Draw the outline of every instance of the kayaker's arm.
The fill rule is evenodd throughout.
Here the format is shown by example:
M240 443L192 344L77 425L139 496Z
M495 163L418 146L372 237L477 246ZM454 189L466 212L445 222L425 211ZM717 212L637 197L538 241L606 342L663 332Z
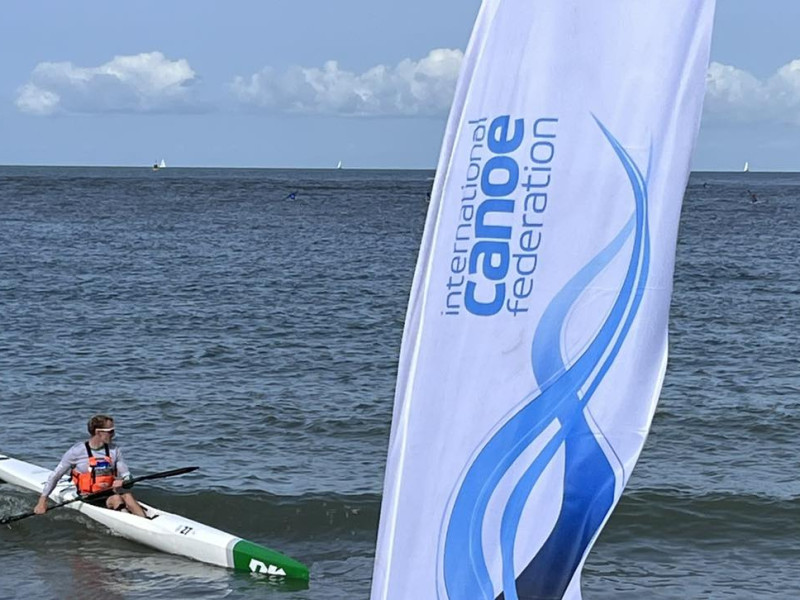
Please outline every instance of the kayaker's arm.
M113 487L118 492L123 488L124 484L132 478L130 471L122 455L122 450L118 446L115 450L115 460L116 478Z
M118 446L115 450L116 453L115 460L116 477L119 479L126 480L130 479L131 477L130 471L123 457L122 451Z
M50 494L55 488L59 481L66 473L70 471L75 464L73 454L74 454L72 447L63 456L61 460L44 485L42 492L38 501L34 508L35 514L43 514L47 509L47 500Z

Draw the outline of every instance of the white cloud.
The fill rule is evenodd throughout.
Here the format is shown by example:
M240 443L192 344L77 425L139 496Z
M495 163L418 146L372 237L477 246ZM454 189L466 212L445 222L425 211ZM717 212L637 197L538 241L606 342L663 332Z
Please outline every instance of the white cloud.
M393 116L446 115L451 103L463 54L460 50L436 49L417 62L407 59L394 66L379 65L361 73L343 70L336 61L328 61L321 68L293 66L283 71L268 67L248 77L236 77L230 86L235 96L243 105L272 112L358 116ZM707 76L706 115L712 119L740 122L771 122L800 124L800 58L780 68L772 77L762 80L741 69L715 62L711 63Z
M446 114L451 104L463 53L456 49L435 49L418 62L406 59L394 66L378 65L362 73L355 73L341 69L336 61L327 61L322 68L291 67L282 73L268 67L249 77L236 77L231 86L234 95L242 104L271 111L304 114L324 114L358 116L409 116Z
M32 72L29 82L19 88L16 104L20 111L36 115L46 115L58 112L75 113L126 112L142 113L153 112L165 112L192 109L191 85L196 81L196 74L185 59L169 60L160 51L127 56L116 56L110 61L98 67L78 67L69 62L49 62L39 63Z
M25 112L36 115L45 115L52 114L57 108L60 98L56 93L37 87L35 84L29 83L19 88L16 103L19 109Z
M714 62L709 67L705 105L707 114L712 117L741 122L771 122L795 124L800 125L800 58L781 67L775 74L764 80L760 80L751 74L738 68Z
M459 49L435 49L418 61L406 59L395 65L378 65L360 73L345 70L335 61L328 61L321 67L291 67L282 71L269 67L247 77L236 77L229 87L241 105L271 112L352 116L444 116L450 107L463 55ZM69 62L43 62L35 67L28 82L17 90L16 104L19 110L30 114L127 112L131 113L196 112L202 108L195 95L197 77L186 59L170 60L158 51L117 57L98 67L78 67ZM712 61L707 75L706 116L713 119L746 123L765 122L800 124L800 58L785 65L763 80L739 68Z

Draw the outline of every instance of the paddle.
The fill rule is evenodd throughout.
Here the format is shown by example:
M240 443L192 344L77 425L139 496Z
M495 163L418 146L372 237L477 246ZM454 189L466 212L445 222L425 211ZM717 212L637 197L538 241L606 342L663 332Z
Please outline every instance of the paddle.
M161 472L144 475L126 480L121 487L125 488L129 488L138 482L169 477L189 473L200 468L196 466L192 466ZM81 496L56 504L48 509L48 511L79 501L87 501L94 500L109 496L114 493L113 488ZM6 524L33 516L37 513L32 511L21 514L0 518L0 525Z

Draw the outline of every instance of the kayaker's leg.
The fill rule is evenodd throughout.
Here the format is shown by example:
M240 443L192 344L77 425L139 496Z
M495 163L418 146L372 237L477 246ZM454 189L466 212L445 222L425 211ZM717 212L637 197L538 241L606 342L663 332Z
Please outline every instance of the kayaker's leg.
M133 496L130 492L126 492L121 495L121 499L122 498L128 511L138 516L146 518L146 514L144 510L138 502Z
M118 495L115 494L108 497L105 504L108 509L115 510L119 510L125 507L125 504L122 498Z
M106 504L109 509L118 510L124 507L128 512L141 517L146 517L146 513L139 503L135 499L131 493L126 491L126 492L119 494L115 494L109 497Z

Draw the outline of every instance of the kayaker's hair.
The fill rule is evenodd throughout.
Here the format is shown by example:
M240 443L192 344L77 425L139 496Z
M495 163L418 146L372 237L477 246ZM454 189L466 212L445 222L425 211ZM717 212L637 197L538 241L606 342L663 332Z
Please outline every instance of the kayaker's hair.
M99 414L90 418L87 425L87 428L90 435L94 435L97 428L104 428L108 420L113 422L113 418L109 416L101 414Z

